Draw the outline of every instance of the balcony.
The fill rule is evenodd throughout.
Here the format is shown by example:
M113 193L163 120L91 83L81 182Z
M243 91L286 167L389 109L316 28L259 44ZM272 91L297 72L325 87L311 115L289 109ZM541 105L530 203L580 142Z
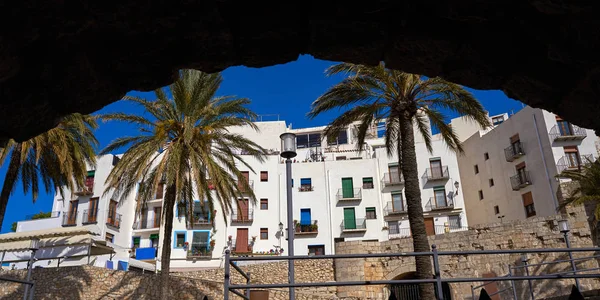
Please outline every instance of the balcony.
M366 223L366 219L364 218L359 218L361 219L349 220L343 220L340 226L341 228L342 233L357 232L363 232L367 230Z
M440 168L441 167L435 168L427 168L425 172L422 177L423 182L436 181L441 180L445 180L449 179L449 173L448 166L443 166Z
M154 230L158 230L160 227L160 220L158 219L155 220L154 218L149 218L147 219L137 220L133 225L133 230L147 230L149 231Z
M192 242L186 256L189 259L208 259L212 258L212 250L210 247L208 242L202 242L198 243L198 242L194 243Z
M93 224L97 223L98 209L94 210L91 210L87 209L83 211L83 220L82 222L84 225L89 224Z
M555 142L558 141L577 141L585 139L587 136L587 131L584 129L569 123L567 127L556 125L551 129L549 133L551 140Z
M560 158L556 165L557 167L558 174L560 174L564 171L581 171L582 168L587 165L594 161L594 158L592 154L587 155L582 155L578 157L578 161L574 161L567 156L564 156Z
M74 213L70 214L67 212L63 212L63 218L62 225L63 227L76 226L77 224L77 213Z
M410 228L406 228L390 227L388 230L388 239L392 240L393 239L409 238L411 237L411 233Z
M515 160L524 155L525 155L524 149L522 143L519 141L504 149L505 157L507 162L511 162Z
M348 190L344 190L343 188L339 188L336 196L338 201L352 201L361 200L362 198L362 193L361 188L353 188L351 192L348 188Z
M512 188L515 192L527 186L532 184L528 170L523 172L520 172L520 173L511 177L510 178Z
M450 210L454 209L454 207L453 200L449 198L444 196L444 199L436 199L436 197L430 197L429 200L424 209L424 211L448 210Z
M299 187L298 186L298 191L301 192L309 192L314 190L314 187L309 185L303 185Z
M231 222L234 223L249 223L253 222L253 209L248 209L247 211L243 211L237 210L231 213Z
M243 193L248 193L252 191L253 191L254 186L253 185L253 180L244 181L236 180L237 183L239 191Z
M407 207L405 201L401 204L397 203L395 206L392 201L389 201L384 209L384 216L391 216L395 215L406 214L407 212Z
M208 214L196 213L193 216L192 226L196 227L211 226L212 226L212 223L210 219Z
M311 220L305 223L309 223L307 224L296 223L295 226L295 235L314 235L318 234L318 229L317 220Z
M93 191L94 185L92 182L91 184L87 184L82 188L74 193L75 195L80 196L89 196L93 195Z
M389 173L384 173L384 175L382 179L382 183L384 188L393 186L402 185L404 184L404 180L402 175L400 173L396 172L390 172L392 173L387 172Z
M119 228L120 228L121 219L122 215L117 213L112 213L109 211L107 215L108 216L107 219L106 225L111 226L118 229Z
M253 249L253 245L249 242L245 249L238 249L237 246L237 239L233 239L228 242L231 246L231 252L234 254L248 254L252 253Z

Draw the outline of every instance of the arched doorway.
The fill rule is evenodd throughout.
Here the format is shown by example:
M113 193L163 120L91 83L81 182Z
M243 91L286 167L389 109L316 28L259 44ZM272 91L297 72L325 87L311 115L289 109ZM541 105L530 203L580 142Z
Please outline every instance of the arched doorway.
M410 283L408 284L394 284L389 286L390 293L389 300L416 300L420 299L419 290L418 284L414 283L415 284ZM444 282L442 283L443 299L447 300L451 300L451 292L449 284ZM393 278L393 280L416 279L416 272L408 272L399 275ZM436 289L436 296L437 294L437 287Z

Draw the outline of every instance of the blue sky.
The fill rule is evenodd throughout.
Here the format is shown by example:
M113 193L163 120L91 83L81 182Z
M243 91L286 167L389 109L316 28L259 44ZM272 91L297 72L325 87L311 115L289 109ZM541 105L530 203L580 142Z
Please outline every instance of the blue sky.
M285 64L262 68L232 67L223 72L224 81L219 91L219 95L233 95L252 99L251 107L258 115L279 115L280 120L285 120L295 128L325 125L336 116L336 111L321 115L313 120L308 120L305 116L311 103L331 86L339 81L341 77L327 78L324 74L324 70L336 62L317 60L309 56L301 56L297 61ZM31 195L25 195L20 184L10 198L2 228L2 233L9 232L12 222L22 220L27 215L51 210L52 206L53 195L41 193L36 203L32 203ZM522 108L522 104L505 96L501 91L483 91L471 90L484 106L492 115L512 111L516 112ZM113 139L120 136L136 134L135 129L124 124L111 122L112 123L101 123L96 133L101 148L105 146ZM119 111L138 113L144 113L140 109L128 103L117 102L103 108L100 113ZM150 93L131 92L135 95L152 99L154 94ZM0 170L0 182L3 182L7 166L3 166ZM278 116L265 116L263 120L274 120ZM448 113L448 118L456 117Z

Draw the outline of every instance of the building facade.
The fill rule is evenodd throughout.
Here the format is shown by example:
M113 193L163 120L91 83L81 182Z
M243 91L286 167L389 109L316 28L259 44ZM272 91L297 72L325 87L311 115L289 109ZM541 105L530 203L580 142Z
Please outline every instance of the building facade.
M558 203L557 192L560 182L566 180L559 175L565 170L579 170L585 164L596 159L596 145L597 138L594 131L578 127L547 111L526 107L512 116L504 115L496 116L495 126L491 129L478 131L463 142L464 155L458 156L458 161L466 208L470 223L474 225L495 222L524 219L535 216L548 216L556 214Z

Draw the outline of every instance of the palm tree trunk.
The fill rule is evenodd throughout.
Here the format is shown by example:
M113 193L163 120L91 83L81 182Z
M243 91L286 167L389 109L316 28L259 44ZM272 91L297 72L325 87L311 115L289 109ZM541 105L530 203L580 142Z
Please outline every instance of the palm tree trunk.
M164 225L162 250L161 259L161 281L160 292L161 296L160 299L168 299L171 297L169 287L170 278L169 274L170 270L170 261L172 238L172 234L174 213L176 196L176 188L173 183L166 188L166 191L163 206L163 219Z
M10 195L13 189L19 175L20 171L21 163L20 164L22 149L22 144L20 143L14 146L11 154L10 161L5 177L2 189L0 193L0 230L1 230Z
M411 119L405 116L400 116L400 135L398 149L398 158L402 157L401 162L401 170L404 176L405 184L405 194L407 206L407 210L413 243L414 252L429 252L430 249L424 221L418 170L415 147L413 127ZM419 256L415 257L416 263L416 275L418 279L432 279L432 264L429 256ZM420 299L431 300L435 299L434 289L432 284L421 284L419 287L420 295Z

